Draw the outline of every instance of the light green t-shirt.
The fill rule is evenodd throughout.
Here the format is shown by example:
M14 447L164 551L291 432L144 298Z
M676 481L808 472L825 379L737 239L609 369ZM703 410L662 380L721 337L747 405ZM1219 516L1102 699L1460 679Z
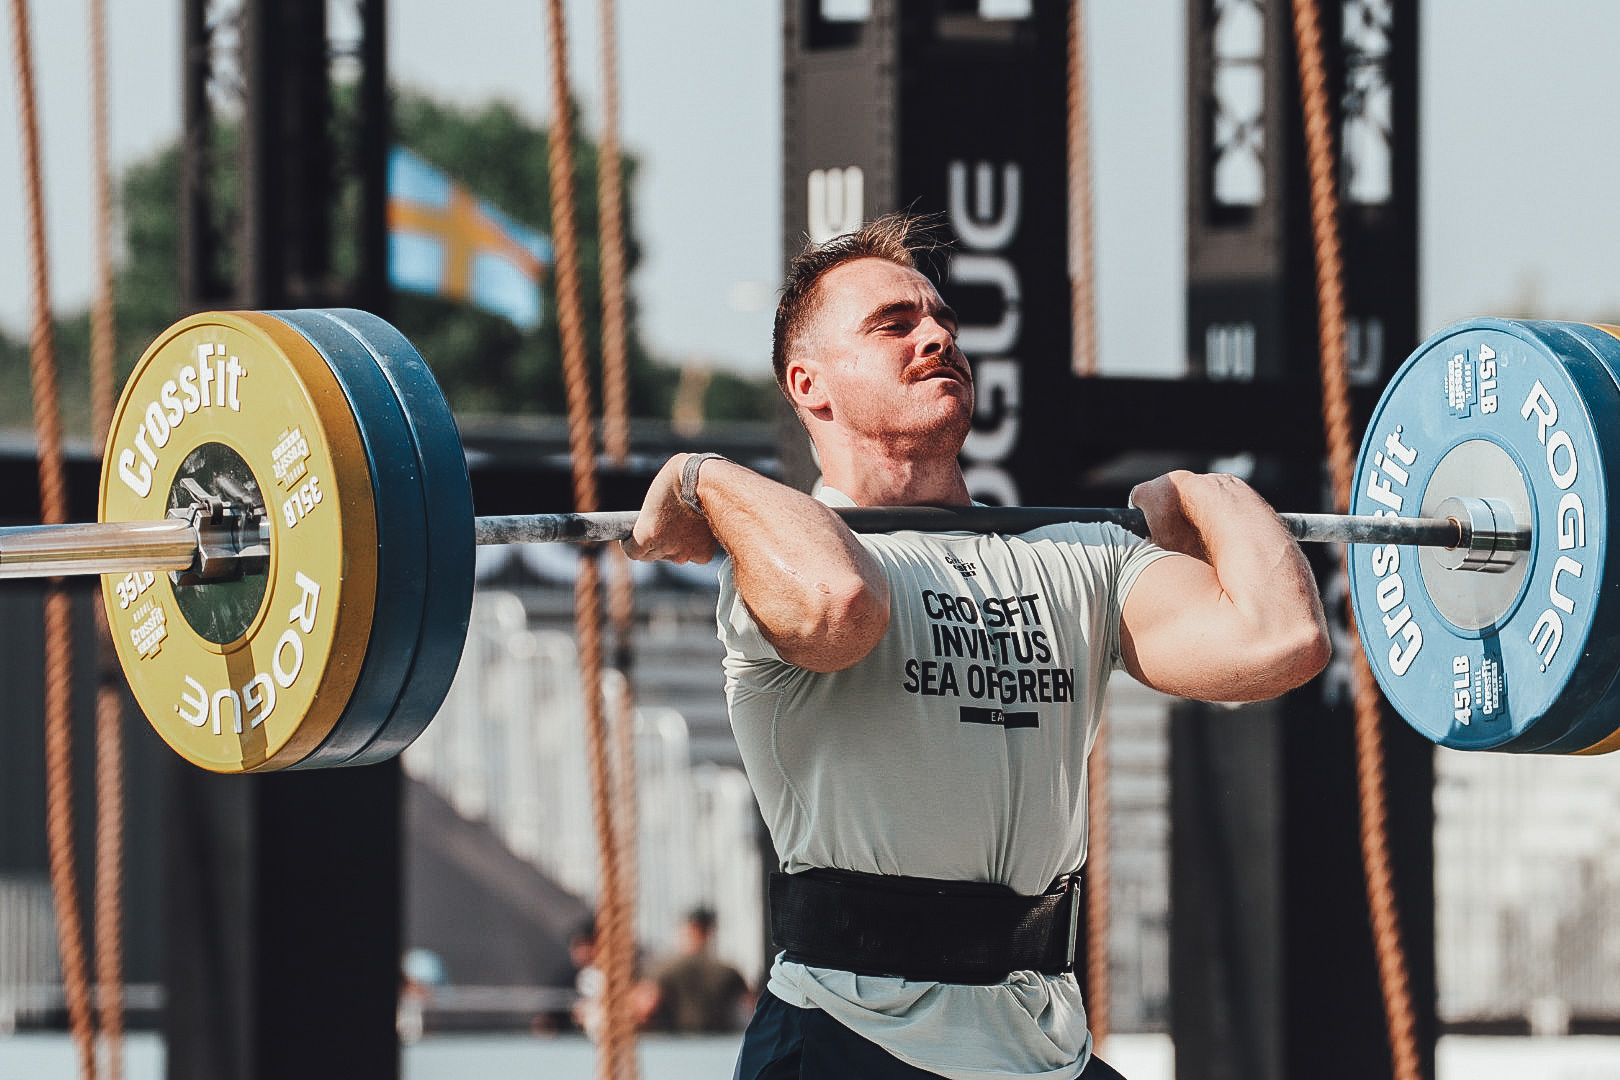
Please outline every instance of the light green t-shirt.
M1086 850L1086 760L1098 726L1108 676L1119 664L1119 612L1136 575L1165 551L1112 525L1063 524L1016 535L902 532L859 537L889 580L891 625L869 656L844 671L821 675L786 663L763 637L736 591L729 561L721 568L718 618L731 720L745 766L786 872L829 867L870 873L1000 883L1031 896L1082 864ZM1001 1077L1072 1078L1090 1056L1084 1009L1075 978L1020 972L993 986L908 982L778 961L771 972L769 990L789 1005L818 1008L908 1063L959 1080ZM827 489L824 502L851 505L840 493Z

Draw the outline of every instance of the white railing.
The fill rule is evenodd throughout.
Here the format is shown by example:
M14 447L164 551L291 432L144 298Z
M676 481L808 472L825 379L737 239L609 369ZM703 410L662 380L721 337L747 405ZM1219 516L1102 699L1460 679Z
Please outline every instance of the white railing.
M55 1004L51 991L60 988L60 972L51 889L47 880L38 875L0 875L0 1034L11 1034L20 1020L26 1022L40 1016Z
M1434 857L1435 939L1440 1019L1446 1023L1523 1022L1539 1034L1558 1034L1572 1020L1614 1020L1620 1013L1620 830L1620 759L1438 751L1436 757ZM1169 995L1169 801L1167 700L1121 677L1110 686L1113 859L1110 950L1115 1029L1136 1032L1165 1024Z
M461 667L437 719L404 755L407 772L440 792L465 818L486 821L508 848L587 901L597 889L597 864L584 736L584 712L574 643L566 633L531 630L522 602L511 594L486 590L478 592ZM717 953L746 973L763 967L762 888L754 806L746 780L737 769L691 765L686 722L676 710L643 704L635 716L639 814L637 927L640 944L655 953L670 948L682 914L700 903L718 912ZM609 672L603 689L607 702L616 701L619 674Z
M1437 759L1435 865L1437 959L1440 973L1440 1015L1448 1021L1528 1019L1539 1032L1557 1033L1570 1016L1620 1016L1620 933L1612 913L1620 899L1620 774L1614 759L1439 752Z

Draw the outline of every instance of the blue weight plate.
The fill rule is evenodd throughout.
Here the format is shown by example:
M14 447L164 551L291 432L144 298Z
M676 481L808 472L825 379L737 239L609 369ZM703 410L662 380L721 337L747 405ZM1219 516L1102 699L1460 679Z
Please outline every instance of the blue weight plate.
M362 310L340 309L317 313L345 327L370 353L395 392L414 442L422 485L429 510L426 533L428 566L421 630L409 679L388 719L369 744L344 764L359 765L383 760L401 753L432 720L447 694L459 666L469 623L474 583L475 554L472 494L463 449L451 411L426 362L404 336L388 322Z
M1590 653L1612 656L1620 633L1620 600L1601 586L1620 570L1620 549L1607 545L1609 476L1620 476L1620 446L1612 434L1620 417L1620 388L1590 344L1562 324L1480 319L1450 326L1422 345L1396 373L1374 411L1361 449L1351 513L1425 516L1446 496L1491 497L1508 503L1533 526L1533 545L1506 574L1444 569L1434 550L1392 545L1357 545L1350 558L1350 591L1358 628L1374 672L1389 701L1414 728L1438 744L1461 749L1559 753L1591 745L1589 717L1611 687L1612 664L1591 662Z
M327 318L317 309L268 312L305 336L326 361L342 387L362 433L370 466L377 511L379 556L376 601L371 633L356 689L337 724L321 744L290 768L306 769L342 765L372 741L387 722L411 676L424 617L425 586L430 576L427 545L428 511L413 436L393 390L369 351L342 325Z
M1606 753L1620 748L1620 678L1616 678L1617 660L1620 656L1620 623L1615 620L1598 620L1594 624L1583 649L1582 666L1589 678L1607 681L1608 685L1601 699L1586 711L1567 735L1538 749L1541 753ZM1553 324L1569 339L1568 350L1575 351L1583 344L1620 386L1620 341L1600 328L1582 324ZM1620 579L1611 576L1615 567L1605 566L1604 587L1593 582L1593 589L1612 595ZM1620 416L1612 416L1599 428L1613 438L1620 437L1620 432L1614 432L1612 426ZM1612 548L1614 560L1620 563L1620 544Z

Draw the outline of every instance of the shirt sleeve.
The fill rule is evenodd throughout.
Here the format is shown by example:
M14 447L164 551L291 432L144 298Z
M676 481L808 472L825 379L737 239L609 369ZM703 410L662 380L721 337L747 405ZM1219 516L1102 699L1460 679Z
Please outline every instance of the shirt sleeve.
M1089 587L1097 605L1093 610L1103 618L1099 633L1106 644L1109 670L1121 670L1124 663L1121 640L1122 613L1127 596L1141 574L1148 566L1172 553L1148 540L1115 525L1103 523L1071 526L1075 531L1076 553L1090 576Z
M1143 570L1154 562L1173 553L1149 541L1122 530L1118 530L1130 541L1125 548L1116 579L1116 615L1121 615L1128 594Z

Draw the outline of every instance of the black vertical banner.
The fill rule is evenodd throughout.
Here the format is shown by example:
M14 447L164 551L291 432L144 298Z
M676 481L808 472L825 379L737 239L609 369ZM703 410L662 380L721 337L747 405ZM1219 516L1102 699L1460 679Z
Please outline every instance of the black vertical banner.
M1069 498L1068 474L1042 433L1062 431L1076 390L1069 368L1070 328L1067 234L1067 16L1065 3L1034 4L1024 18L986 19L972 13L976 5L904 4L900 27L898 204L942 215L950 247L930 270L944 298L961 316L959 343L974 365L977 394L975 424L962 453L970 491L976 499L1002 504L1055 504Z
M1292 29L1292 5L1250 0L1188 0L1188 241L1187 350L1193 376L1216 382L1317 384L1316 287L1303 121ZM1374 0L1318 4L1335 145L1351 382L1364 406L1421 338L1417 325L1417 5Z
M1068 372L1069 306L1067 267L1067 14L1064 4L999 5L1012 15L981 17L979 4L934 0L874 0L869 17L855 19L828 18L818 0L792 0L786 5L784 240L790 254L809 239L820 241L897 208L936 217L944 247L925 269L962 318L961 345L974 365L978 396L974 429L963 452L971 494L989 503L1032 504L1072 502L1072 415L1075 381Z
M217 776L165 752L162 771L163 860L166 1074L171 1080L365 1077L386 1080L401 1072L396 1022L401 944L401 764L396 760L358 768L261 776ZM214 0L185 0L184 289L187 309L340 306L386 307L386 1L358 2L359 39L332 41L323 0L255 0L230 6ZM360 194L352 222L357 278L335 277L333 209L346 178ZM334 124L332 60L348 52L359 64L353 126ZM214 102L235 100L243 136L234 142L220 138ZM241 16L241 49L227 49L215 29L234 14ZM221 194L235 186L242 210L235 220ZM220 256L235 246L235 264Z
M1272 705L1238 715L1188 702L1172 724L1172 1030L1182 1080L1236 1076L1388 1077L1393 1070L1361 855L1355 724L1342 574L1335 549L1310 551L1337 635L1335 660L1325 675ZM1253 480L1278 505L1305 507L1324 499L1316 263L1292 5L1259 0L1188 0L1188 238L1187 349L1192 378L1252 402L1293 399L1292 421L1304 435L1294 453L1259 454ZM1383 384L1417 342L1417 5L1371 0L1317 4L1334 145L1354 427L1358 430ZM1385 709L1383 726L1390 852L1421 1073L1433 1074L1436 978L1433 936L1433 748Z

